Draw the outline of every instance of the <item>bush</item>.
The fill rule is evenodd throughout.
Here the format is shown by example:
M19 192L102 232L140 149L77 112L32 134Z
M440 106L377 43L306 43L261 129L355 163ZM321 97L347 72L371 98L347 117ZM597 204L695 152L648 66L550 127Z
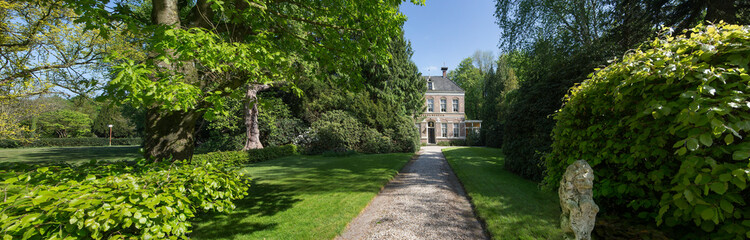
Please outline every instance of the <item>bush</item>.
M74 168L61 166L39 167L29 171L16 171L27 167L6 167L0 171L1 181L0 186L5 190L6 198L0 205L3 210L2 215L3 238L46 239L79 238L111 239L137 238L141 239L175 237L185 237L191 225L191 219L199 212L208 211L225 212L234 208L233 200L242 198L248 193L249 179L221 163L195 160L188 162L179 161L171 163L131 164L123 162L107 165L100 165L95 162Z
M384 130L384 135L388 137L393 140L392 152L417 152L420 148L420 136L418 130L414 127L414 123L412 119L407 117L400 117L393 121L393 126L385 131Z
M220 162L229 165L233 165L246 164L265 161L286 156L298 155L297 146L290 144L288 145L271 147L267 147L262 149L254 149L247 151L237 151L215 152L194 155L192 159L199 161Z
M206 139L201 139L203 142L198 143L195 150L198 153L206 153L224 151L235 151L239 150L243 148L246 140L246 133L236 134L227 134L216 131L212 131L207 134L211 135Z
M40 138L28 143L16 140L0 139L0 148L36 147L64 147L87 146L109 146L109 138ZM112 145L142 145L142 139L140 138L112 138Z
M545 180L548 186L555 188L569 163L579 159L586 159L593 168L597 179L594 190L595 199L608 213L651 220L661 225L686 227L694 224L705 230L690 233L692 237L716 239L732 238L743 239L750 237L750 213L746 207L750 194L747 188L747 181L750 177L750 140L746 137L750 131L750 78L748 65L750 53L750 26L721 25L714 26L699 26L692 30L690 36L667 36L654 40L646 50L636 50L624 56L622 60L596 72L592 77L573 89L564 106L555 117L558 121L553 133L552 151L546 160L548 175Z
M288 145L268 147L261 149L253 149L248 151L248 159L246 163L251 163L264 161L273 159L287 156L298 155L297 146L292 144L288 144Z
M363 129L367 129L358 120L345 111L337 110L324 113L311 127L311 139L306 149L308 153L316 154L335 149L347 149L354 150L358 149L361 141Z
M387 153L392 152L394 147L391 138L387 137L373 129L368 128L362 136L362 140L361 146L359 150L364 153Z
M467 141L464 139L453 139L455 140L450 140L448 145L453 146L467 146Z
M322 153L322 156L327 157L345 157L355 155L359 154L358 153L357 151L344 149L336 149L332 150L326 151Z

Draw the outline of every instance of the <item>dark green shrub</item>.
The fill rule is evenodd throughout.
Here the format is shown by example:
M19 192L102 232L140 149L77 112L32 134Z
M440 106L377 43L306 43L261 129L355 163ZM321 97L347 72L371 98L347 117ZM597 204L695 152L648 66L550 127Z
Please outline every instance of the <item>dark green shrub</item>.
M449 143L450 146L467 146L467 141L464 139L453 139L455 140L450 140Z
M0 139L0 148L17 148L22 146L22 142L17 140L5 139Z
M249 179L222 163L194 159L190 162L166 162L146 164L119 163L106 165L86 164L75 168L59 166L39 167L29 171L16 171L22 167L0 169L0 186L5 192L5 199L1 202L3 238L41 239L64 238L122 239L126 238L147 239L152 238L185 237L191 225L191 219L199 212L211 211L224 212L234 208L233 200L242 198L248 193Z
M363 133L361 141L362 142L359 150L364 153L387 153L392 152L394 147L392 138L387 137L373 129L368 129Z
M447 141L440 141L436 143L436 145L441 146L451 146L451 142Z
M317 121L313 123L311 128L312 132L311 140L307 147L307 152L315 154L334 149L358 149L361 141L363 129L366 129L359 121L350 114L344 111L339 110L335 110L324 113Z
M109 138L40 138L28 143L15 140L7 140L9 139L0 140L0 148L34 147L65 147L88 146L109 146ZM112 138L112 145L142 145L142 139L140 138Z
M345 157L354 155L358 154L358 152L353 150L341 149L332 149L334 150L329 150L322 153L322 156L327 157Z
M545 180L548 186L555 188L567 166L575 160L584 159L590 163L596 175L594 198L608 213L645 219L669 226L682 226L696 231L685 233L702 239L750 239L750 209L746 206L750 193L747 188L747 182L750 177L750 140L746 137L750 131L750 78L748 74L750 56L750 26L721 25L715 26L699 26L692 30L689 37L667 35L653 41L648 49L631 51L620 60L598 71L570 93L564 106L554 118L558 121L553 133L553 149L546 161L548 175ZM686 226L695 224L705 233Z
M262 149L253 149L248 151L248 158L247 163L251 163L264 161L273 159L287 156L298 155L297 146L292 144L288 144L288 145L267 147Z
M481 135L479 132L467 131L466 135L465 144L465 145L470 146L482 146L483 144L482 140Z
M415 152L419 150L420 146L420 136L418 130L414 127L414 123L412 119L407 117L399 117L393 121L393 126L385 131L384 130L384 135L389 138L393 140L392 148L391 152Z
M277 158L299 154L295 145L290 144L288 145L268 147L261 149L254 149L247 151L236 151L214 152L203 154L198 154L193 156L193 159L198 161L221 162L230 165L246 164L265 161Z
M206 153L222 151L235 151L239 150L243 148L246 140L246 133L234 134L226 134L216 131L208 132L210 136L206 139L201 139L203 142L198 143L195 151L198 153Z

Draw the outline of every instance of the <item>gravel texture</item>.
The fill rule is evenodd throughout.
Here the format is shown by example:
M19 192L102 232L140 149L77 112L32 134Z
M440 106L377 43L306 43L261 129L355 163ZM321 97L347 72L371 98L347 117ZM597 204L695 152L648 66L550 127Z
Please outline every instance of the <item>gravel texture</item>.
M406 165L396 178L385 186L383 190L377 195L365 210L349 224L343 234L335 239L489 239L475 216L464 191L441 152L441 147L433 146L423 147L419 157Z

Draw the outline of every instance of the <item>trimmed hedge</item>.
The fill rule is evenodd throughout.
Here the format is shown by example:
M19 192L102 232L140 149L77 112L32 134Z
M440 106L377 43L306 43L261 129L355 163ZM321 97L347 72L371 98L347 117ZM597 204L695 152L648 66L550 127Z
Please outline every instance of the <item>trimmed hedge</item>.
M241 199L248 194L249 180L225 163L194 159L190 162L182 161L144 164L143 160L138 164L121 162L113 164L101 165L95 162L76 167L54 166L40 167L30 170L20 164L6 165L0 171L0 188L4 189L7 197L0 205L3 210L0 215L3 239L62 239L101 238L114 239L137 238L141 239L185 237L191 225L191 219L199 212L211 211L226 212L235 207L231 200Z
M29 143L16 140L0 139L0 148L10 148L33 147L62 147L85 146L109 146L109 138L40 138ZM112 145L142 145L142 139L140 138L112 138Z
M232 165L246 164L265 161L277 158L299 154L296 145L289 144L281 146L268 147L261 149L254 149L247 151L236 151L216 152L194 155L192 159L202 161L221 162Z
M721 25L692 28L689 36L663 36L653 41L647 49L631 51L621 59L598 71L571 92L564 106L554 118L558 121L553 133L554 143L546 161L548 175L545 180L549 187L556 187L568 165L577 159L586 159L593 168L597 178L594 187L594 197L607 213L625 217L637 218L693 231L678 230L675 234L689 234L688 238L711 239L750 239L750 210L747 206L750 195L747 182L750 178L750 82L748 73L750 58L750 26Z

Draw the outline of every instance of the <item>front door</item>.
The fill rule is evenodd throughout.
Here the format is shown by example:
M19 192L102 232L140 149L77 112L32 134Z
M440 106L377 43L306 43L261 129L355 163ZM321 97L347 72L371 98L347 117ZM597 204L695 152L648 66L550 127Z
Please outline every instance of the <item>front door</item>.
M428 143L433 144L437 143L436 142L435 137L435 129L434 122L428 122Z

